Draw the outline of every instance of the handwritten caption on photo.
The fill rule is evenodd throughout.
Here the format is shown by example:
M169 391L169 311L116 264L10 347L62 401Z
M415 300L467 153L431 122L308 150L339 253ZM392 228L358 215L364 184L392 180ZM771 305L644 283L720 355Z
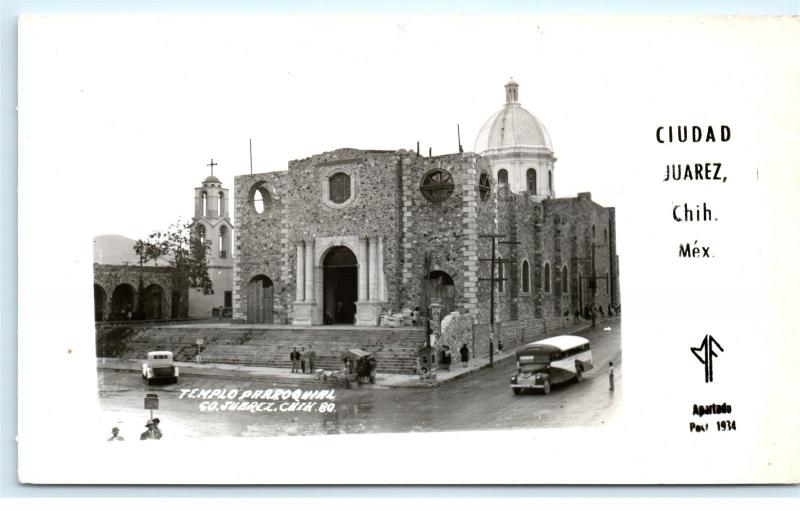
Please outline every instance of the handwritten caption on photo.
M291 389L282 389L278 388L257 390L221 389L209 389L194 388L180 390L179 399L197 400L200 412L248 412L252 413L287 412L307 412L330 413L335 412L335 390L331 389L313 390Z

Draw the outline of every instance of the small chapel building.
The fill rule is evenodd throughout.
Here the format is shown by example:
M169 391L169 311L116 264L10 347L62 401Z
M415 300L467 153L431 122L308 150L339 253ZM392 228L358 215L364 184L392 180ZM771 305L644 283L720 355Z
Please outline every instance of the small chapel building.
M443 316L451 312L472 315L476 323L490 323L491 277L494 272L494 321L503 322L571 316L591 308L614 309L620 304L614 208L595 204L588 192L565 198L556 197L554 184L555 156L549 136L542 123L519 104L518 83L506 83L506 105L487 120L477 137L474 152L427 156L405 150L363 150L344 148L289 162L288 170L235 176L236 229L233 274L233 318L251 323L287 322L296 325L352 324L378 326L382 313L421 308L432 300L443 304Z

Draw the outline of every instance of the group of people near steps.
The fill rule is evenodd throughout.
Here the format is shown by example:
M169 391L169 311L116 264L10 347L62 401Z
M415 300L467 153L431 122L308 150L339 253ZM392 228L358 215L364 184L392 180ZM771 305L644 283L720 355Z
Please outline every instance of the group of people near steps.
M315 371L315 352L312 350L306 351L305 347L300 348L303 351L299 351L294 346L289 356L292 368L292 373L301 373L306 374L307 372L313 374Z
M151 420L147 420L145 427L147 428L140 436L140 440L162 440L163 434L160 428L160 418L154 418ZM112 435L106 441L124 441L124 437L120 436L120 429L116 426L112 428Z

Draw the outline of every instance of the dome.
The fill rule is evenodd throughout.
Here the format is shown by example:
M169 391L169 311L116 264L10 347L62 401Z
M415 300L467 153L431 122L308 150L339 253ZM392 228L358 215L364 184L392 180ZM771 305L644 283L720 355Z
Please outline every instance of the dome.
M215 176L211 175L204 179L203 183L221 183L221 181Z
M506 84L506 104L504 108L494 114L485 122L476 139L474 151L480 154L486 151L496 151L504 149L524 149L550 153L554 152L548 132L538 119L522 107L517 100L517 84L513 80Z

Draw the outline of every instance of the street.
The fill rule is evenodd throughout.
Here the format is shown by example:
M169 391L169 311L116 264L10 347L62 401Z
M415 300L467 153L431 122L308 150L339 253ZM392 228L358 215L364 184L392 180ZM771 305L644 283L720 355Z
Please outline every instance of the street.
M595 369L585 373L583 382L555 385L549 395L530 392L514 395L508 384L515 367L515 359L511 357L477 373L436 388L372 389L368 385L352 390L335 388L335 410L323 414L319 410L290 412L200 411L201 399L180 398L183 389L219 389L244 391L271 388L263 383L208 377L181 377L178 384L151 385L148 389L139 374L121 371L98 371L101 411L109 429L116 424L122 429L124 437L138 438L150 413L143 409L143 398L147 392L159 394L160 404L155 416L160 418L165 440L172 437L266 436L376 432L479 430L505 428L595 426L610 421L618 406L623 388L620 344L622 323L618 319L580 334L591 341ZM614 392L609 392L608 361L614 361L616 387ZM608 324L610 331L602 330Z

